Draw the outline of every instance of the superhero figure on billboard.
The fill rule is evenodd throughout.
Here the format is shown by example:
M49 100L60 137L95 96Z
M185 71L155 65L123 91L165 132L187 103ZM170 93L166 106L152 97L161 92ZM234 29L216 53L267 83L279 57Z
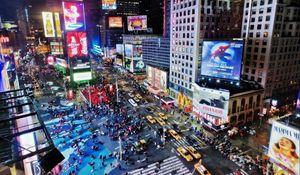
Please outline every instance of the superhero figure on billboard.
M223 45L219 46L212 52L210 57L212 57L210 58L217 62L221 61L224 62L228 62L228 60L231 60L231 56L233 56L229 53L228 52L229 47L230 49L231 44L227 44L229 45Z

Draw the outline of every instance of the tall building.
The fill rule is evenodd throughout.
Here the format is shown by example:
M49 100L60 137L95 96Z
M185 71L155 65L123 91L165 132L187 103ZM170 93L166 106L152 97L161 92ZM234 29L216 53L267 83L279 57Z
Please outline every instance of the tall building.
M101 47L115 48L117 43L118 44L119 44L123 42L122 34L127 33L127 16L138 15L140 14L141 1L139 0L129 0L131 1L125 0L118 0L117 3L117 7L115 10L111 10L101 9L101 15L99 23L99 28L101 43ZM122 27L120 28L110 28L108 22L108 18L111 16L118 16L122 17Z
M235 31L240 31L241 23L236 11L241 11L241 0L207 0L199 1L195 0L191 1L186 0L180 1L173 0L171 3L171 38L170 69L170 95L176 98L179 92L180 92L186 95L190 100L193 96L192 87L192 83L198 80L201 60L201 56L200 52L203 39L204 40L210 39L208 40L216 39L221 40L225 39L226 40L240 37L240 33Z
M244 78L250 80L254 80L260 83L265 89L265 97L266 101L270 101L270 99L282 100L295 99L297 91L300 87L300 35L300 1L296 0L280 0L254 1L246 0L244 4L243 23L242 35L246 38L247 44L246 52L244 60Z

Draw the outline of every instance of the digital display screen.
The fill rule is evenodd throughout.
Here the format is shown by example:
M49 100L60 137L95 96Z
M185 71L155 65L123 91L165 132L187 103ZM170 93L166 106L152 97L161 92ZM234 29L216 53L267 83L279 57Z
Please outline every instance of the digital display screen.
M102 9L105 10L113 10L117 9L117 7L116 0L102 0Z
M240 80L241 66L243 54L243 42L241 41L203 41L202 58L201 71L201 75L213 77L218 78L234 80Z
M123 26L123 24L122 17L108 17L109 28L122 28Z
M133 72L136 73L142 73L146 72L146 66L142 60L133 60Z
M65 30L68 31L84 31L85 29L85 23L84 4L81 2L63 2L63 10L64 16Z
M133 55L133 45L129 44L125 44L125 57L130 57L130 59Z
M142 58L142 45L133 45L133 57L137 59L138 59Z
M141 15L143 16L129 16L127 17L128 31L136 31L147 30L147 16L145 15Z
M51 12L42 12L42 16L43 20L44 31L45 37L55 37L55 32L53 18L53 13Z
M66 36L67 44L68 57L70 58L79 57L83 57L88 55L87 42L87 37L85 32L68 32Z

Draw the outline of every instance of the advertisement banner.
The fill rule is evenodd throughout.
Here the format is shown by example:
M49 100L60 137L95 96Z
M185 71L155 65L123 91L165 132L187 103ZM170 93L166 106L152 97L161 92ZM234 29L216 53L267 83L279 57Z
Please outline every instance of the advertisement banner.
M62 42L50 42L50 47L52 56L53 55L62 55L63 53L63 49Z
M300 109L300 91L299 89L298 96L296 104L296 109Z
M55 32L53 18L53 13L51 12L42 12L42 16L43 20L44 31L45 37L55 37Z
M143 16L129 16L127 17L128 31L136 31L147 30L147 16L145 15L141 15Z
M223 118L227 117L228 113L229 98L230 94L229 91L224 91L207 88L201 87L197 85L194 84L193 104L199 111L210 115L218 117Z
M65 30L68 31L84 31L85 29L85 23L84 4L81 2L63 2L64 21L65 25Z
M123 27L123 23L122 18L121 16L117 16L115 17L108 17L108 20L109 28L121 28Z
M68 66L67 62L66 61L66 60L60 58L56 58L56 65L58 65L62 67L67 68Z
M125 59L124 61L125 67L126 69L132 72L133 72L132 67L133 67L132 64L132 60L130 59Z
M59 13L55 12L54 15L55 28L56 32L56 37L60 37L58 38L62 37L62 35L61 26Z
M124 45L122 44L116 44L116 53L122 55L124 54Z
M136 73L142 73L146 72L146 66L142 60L133 60L133 72Z
M102 9L105 10L116 10L117 8L116 0L102 0Z
M201 71L201 75L213 77L218 78L234 80L240 80L241 66L242 59L243 55L243 42L241 41L203 41L202 58Z
M91 80L92 78L92 72L82 72L78 73L74 73L73 76L74 81L82 81Z
M136 59L142 59L142 45L133 45L133 57Z
M158 90L163 90L163 91L167 89L167 72L154 67L148 66L147 67L147 79L150 84L154 87L160 89Z
M68 32L66 36L67 44L68 57L70 58L79 57L84 57L88 55L87 44L87 37L85 32Z
M294 128L290 126L288 126L276 121L274 121L272 125L272 128L271 135L269 143L268 156L281 165L282 165L288 169L296 175L298 175L300 172L299 173L300 165L299 167L300 162L299 158L300 148L300 133L299 129Z
M133 45L129 44L125 44L125 57L127 57L132 58L133 54Z

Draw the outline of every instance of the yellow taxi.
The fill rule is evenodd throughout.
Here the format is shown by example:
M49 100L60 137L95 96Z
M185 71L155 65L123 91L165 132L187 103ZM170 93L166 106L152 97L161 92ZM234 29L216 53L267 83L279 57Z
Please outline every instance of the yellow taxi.
M211 175L211 173L202 165L200 161L194 165L195 170L202 175Z
M153 124L157 122L156 121L152 116L148 115L147 117L146 115L146 119L147 119L149 123Z
M161 119L166 120L168 119L167 115L166 115L163 113L159 112L158 114Z
M200 159L201 158L201 154L198 152L196 152L198 151L191 146L188 146L187 149L190 154L196 159Z
M179 140L183 138L179 135L178 134L177 132L172 129L168 130L169 134L174 138L177 140Z
M165 125L166 124L161 118L155 117L156 121L161 125Z
M193 158L188 152L185 148L181 147L178 147L177 150L183 158L184 158L189 162L193 160Z

